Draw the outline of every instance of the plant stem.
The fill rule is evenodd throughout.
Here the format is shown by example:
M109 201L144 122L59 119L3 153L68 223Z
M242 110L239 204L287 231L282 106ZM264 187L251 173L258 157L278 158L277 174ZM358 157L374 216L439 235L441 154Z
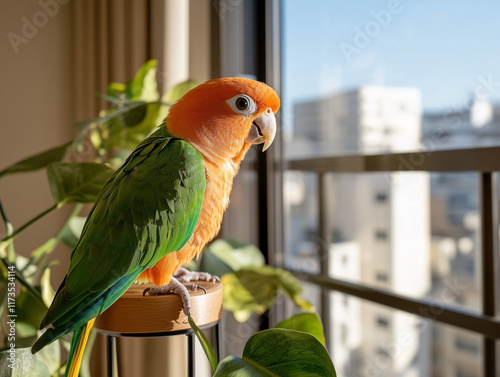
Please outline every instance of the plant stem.
M30 285L24 278L15 265L15 264L11 265L6 258L0 258L1 262L2 262L8 270L11 266L15 267L15 275L17 280L23 285L36 297L41 301L43 302L43 300L41 294Z
M34 218L30 220L15 231L11 234L4 238L0 243L0 248L7 244L9 242L19 234L31 225L40 219L54 210L58 208L58 204L55 204L49 208L38 215Z
M12 224L9 220L6 214L1 200L0 201L0 213L5 224L7 235L8 236L10 236L13 232L13 228Z
M12 223L10 221L7 216L2 203L0 199L0 213L3 220L5 224L7 236L9 237L13 234L14 230ZM13 243L11 241L8 246L8 257L10 261L16 260L15 259L15 252ZM2 250L3 248L1 242L0 244L0 255L3 255Z

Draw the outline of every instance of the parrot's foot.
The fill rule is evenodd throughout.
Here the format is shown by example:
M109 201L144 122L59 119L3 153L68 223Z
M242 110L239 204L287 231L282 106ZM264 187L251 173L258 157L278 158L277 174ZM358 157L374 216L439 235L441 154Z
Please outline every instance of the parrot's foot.
M179 280L174 277L172 277L170 282L164 286L160 287L155 286L146 288L143 292L144 297L147 293L151 296L164 295L171 294L175 294L179 295L182 301L183 311L187 316L191 316L191 306L190 295L188 290L195 291L200 289L207 293L206 289L203 287L195 284L183 285Z
M220 278L217 276L209 274L210 273L202 272L190 271L182 267L175 272L173 276L179 281L184 283L194 281L204 281L216 283L220 283Z

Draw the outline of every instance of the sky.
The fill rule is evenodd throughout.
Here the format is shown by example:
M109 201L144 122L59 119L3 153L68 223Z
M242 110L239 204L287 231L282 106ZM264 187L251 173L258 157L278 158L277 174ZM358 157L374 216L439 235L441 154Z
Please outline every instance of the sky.
M465 1L461 0L394 0L390 1L368 0L284 0L283 26L283 99L285 104L352 89L369 84L404 87L416 87L421 89L423 110L427 112L446 111L464 106L476 92L485 100L500 103L500 1L490 0Z

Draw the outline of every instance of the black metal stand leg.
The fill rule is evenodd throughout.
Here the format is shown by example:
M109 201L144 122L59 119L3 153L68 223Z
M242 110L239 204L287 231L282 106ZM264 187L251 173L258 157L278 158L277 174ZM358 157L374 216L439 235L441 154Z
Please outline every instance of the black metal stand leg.
M194 333L189 333L187 334L188 342L188 377L194 377L195 375L195 337Z
M215 325L215 329L216 347L216 353L217 359L220 363L222 352L222 332L221 323L220 321Z
M108 377L115 377L115 365L116 343L116 338L112 336L108 335L106 336L107 342L107 369Z

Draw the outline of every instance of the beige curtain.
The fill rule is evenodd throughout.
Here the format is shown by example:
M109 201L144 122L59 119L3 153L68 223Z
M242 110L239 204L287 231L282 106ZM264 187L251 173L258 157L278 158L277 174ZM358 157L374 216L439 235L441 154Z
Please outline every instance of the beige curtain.
M153 58L159 60L158 79L162 92L179 82L191 78L204 81L210 78L212 60L218 61L211 53L211 0L75 0L73 7L73 34L75 81L74 112L76 121L91 119L108 104L95 98L95 93L105 93L109 82L126 82L146 60ZM187 374L187 343L184 336L145 339L141 338L120 338L117 345L120 377L145 376L183 376ZM93 376L106 376L105 336L98 335L92 356L91 371ZM202 351L198 349L197 376L209 375Z
M211 78L211 61L217 58L211 55L211 0L75 0L73 8L73 24L75 83L75 120L84 120L95 116L107 103L95 98L95 92L104 93L109 82L124 82L131 78L140 66L148 59L155 58L159 61L158 78L162 91L190 77L204 82Z

